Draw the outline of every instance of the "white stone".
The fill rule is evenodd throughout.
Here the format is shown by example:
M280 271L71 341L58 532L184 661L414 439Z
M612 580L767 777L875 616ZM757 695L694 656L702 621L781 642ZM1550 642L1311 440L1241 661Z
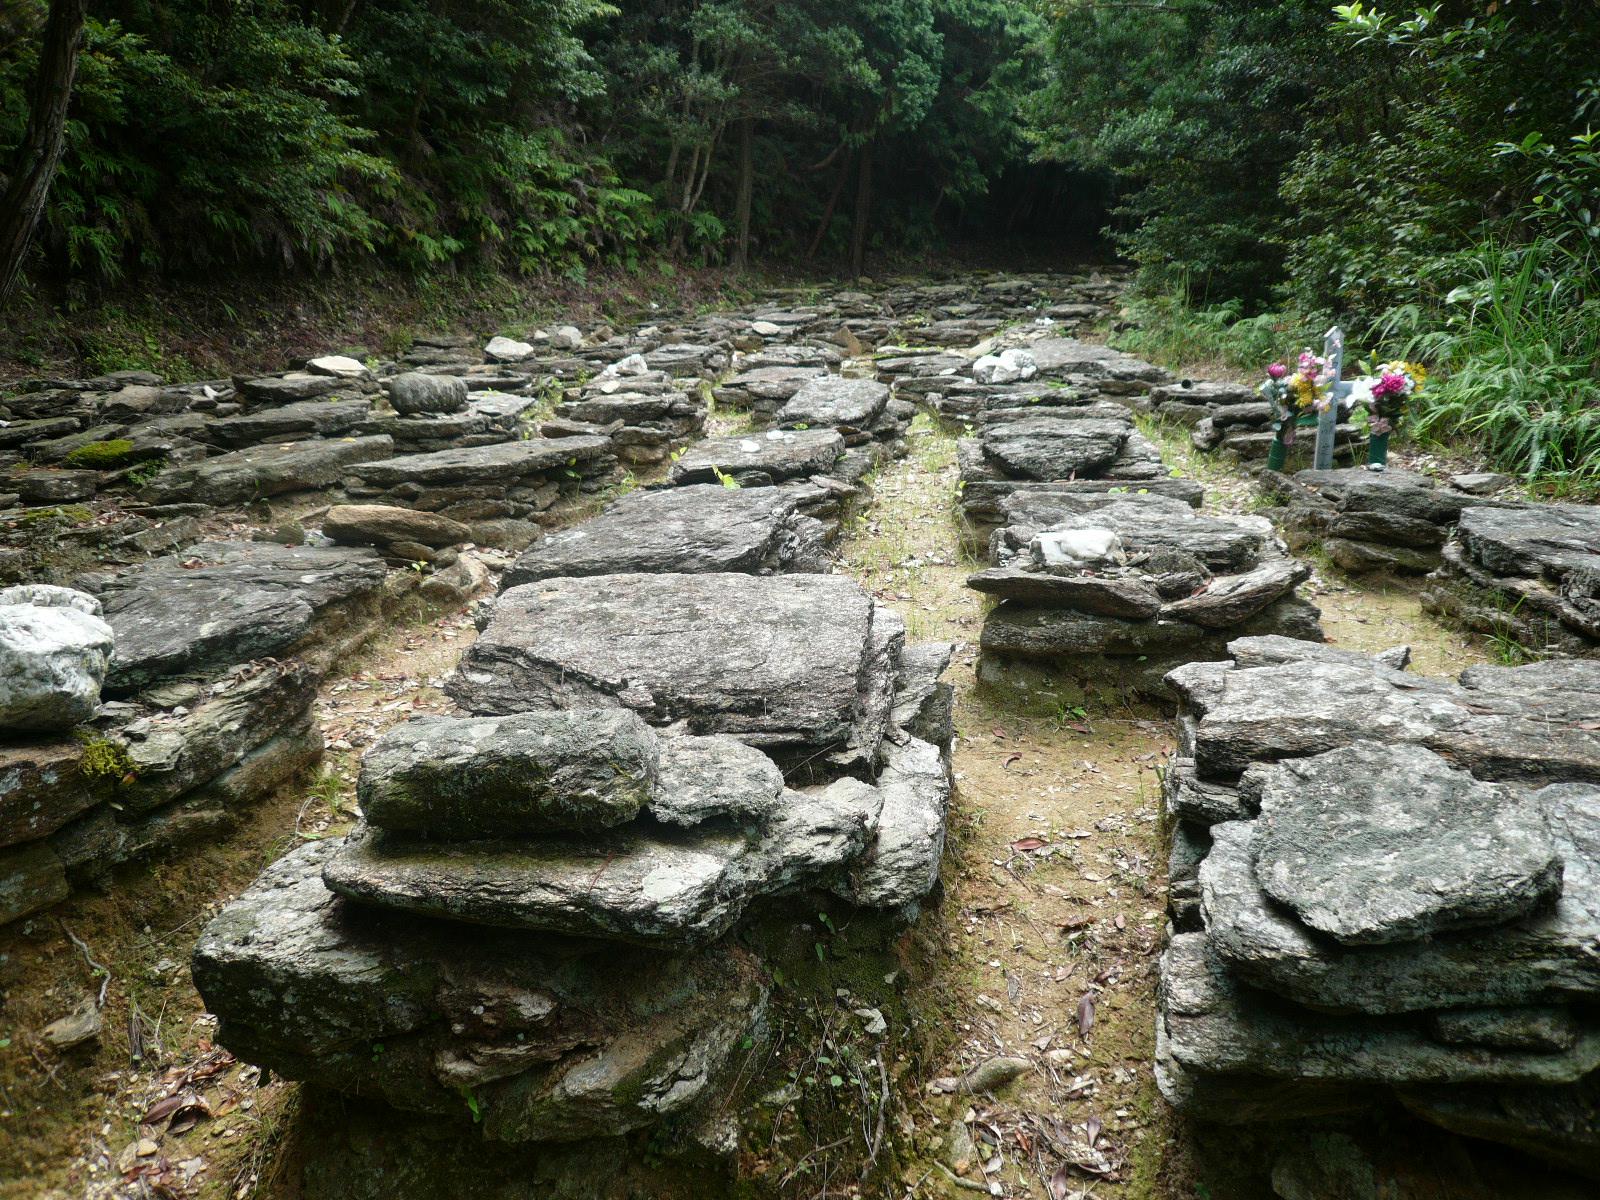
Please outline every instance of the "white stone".
M754 334L764 337L774 337L782 333L781 327L769 321L757 321L752 323L751 330Z
M1081 567L1117 563L1125 560L1125 553L1120 537L1115 531L1104 527L1046 532L1036 536L1030 544L1030 551L1035 562L1047 567L1054 566Z
M568 350L575 350L581 348L584 342L584 338L582 332L574 326L568 325L558 328L551 333L550 338L551 345L557 349Z
M361 362L351 357L338 355L329 355L316 358L306 362L308 371L315 374L340 378L361 378L368 374L368 368Z
M531 356L535 351L535 347L529 343L518 341L502 336L496 336L489 341L484 350L486 357L496 362L520 362Z
M1038 367L1033 355L1023 349L1008 349L997 355L986 355L975 362L973 368L973 376L979 383L998 385L1028 380L1037 375Z
M601 380L646 375L651 369L643 355L632 354L605 368L597 378Z
M69 729L92 717L100 705L100 691L115 643L111 627L98 616L63 605L13 604L0 607L0 731L51 732Z
M16 605L29 605L54 608L69 608L97 617L102 615L102 606L98 597L70 588L41 584L26 584L0 589L0 607Z

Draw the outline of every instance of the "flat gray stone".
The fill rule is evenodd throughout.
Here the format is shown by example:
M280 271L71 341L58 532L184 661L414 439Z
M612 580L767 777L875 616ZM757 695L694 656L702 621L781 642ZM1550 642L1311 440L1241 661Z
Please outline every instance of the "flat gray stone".
M1146 555L1180 553L1198 560L1209 570L1223 574L1245 573L1256 568L1275 541L1271 523L1260 517L1205 517L1170 498L1156 495L1125 494L1114 497L1111 501L1034 526L1024 523L1009 524L1000 536L1000 547L1025 548L1039 533L1071 530L1108 529L1116 533L1131 565L1140 565Z
M1155 617L1163 607L1157 591L1137 578L1124 575L1062 574L1011 567L995 567L968 577L967 586L979 592L1040 607L1057 607L1086 613L1140 620Z
M142 497L152 504L195 502L218 506L243 504L255 499L288 492L314 490L337 483L352 466L388 457L393 451L394 441L385 435L269 444L240 450L192 464L170 468L147 484Z
M213 671L252 659L292 653L313 638L322 619L374 601L387 571L380 557L368 550L292 547L256 542L209 542L133 567L114 578L99 593L117 644L105 686L118 695L146 685L163 676Z
M1449 1043L1518 1050L1557 1052L1570 1049L1582 1034L1582 1022L1569 1006L1542 1006L1453 1009L1432 1014L1429 1022L1435 1038Z
M869 428L883 412L890 399L890 387L873 380L851 379L830 375L804 383L777 413L776 422L783 427L808 426L812 428L841 427L859 430Z
M556 944L521 933L385 918L338 899L321 882L323 864L340 849L332 839L298 848L274 865L205 927L194 952L193 976L208 1009L219 1017L218 1040L242 1058L290 1078L452 1121L463 1120L463 1088L471 1091L485 1136L498 1141L563 1142L619 1134L689 1113L714 1096L742 1041L761 1019L765 997L756 963L734 945L715 955L672 956L609 945Z
M820 530L797 514L802 498L788 488L726 488L719 485L694 485L685 487L632 492L592 519L548 536L525 553L506 573L502 585L508 588L548 578L627 573L769 573L786 569L798 561L808 567L820 557Z
M1426 746L1483 780L1542 783L1557 780L1600 780L1600 732L1584 728L1600 708L1600 663L1583 660L1557 660L1514 668L1474 668L1464 673L1461 685L1400 673L1375 663L1367 667L1338 662L1303 661L1223 672L1212 691L1199 699L1203 710L1194 731L1195 755L1201 776L1230 781L1253 763L1316 754L1358 741L1406 742Z
M1422 747L1360 743L1308 758L1268 766L1260 775L1260 814L1253 841L1256 876L1265 891L1310 927L1349 945L1415 941L1447 929L1504 922L1526 915L1560 891L1562 871L1542 809L1519 790L1480 782Z
M439 841L469 841L477 838L520 837L546 832L596 832L634 820L655 788L660 753L654 732L635 714L619 709L532 712L496 717L420 717L391 728L362 758L357 794L365 819L380 830L425 835Z
M1367 669L1382 668L1404 671L1411 662L1410 646L1398 646L1374 655L1340 649L1319 643L1275 636L1237 638L1229 643L1228 650L1239 668L1281 665L1288 662L1307 661L1333 662Z
M610 456L610 440L602 437L575 437L558 439L538 438L364 462L349 473L369 486L388 488L409 483L425 486L503 484L528 477L556 474L567 468L575 469Z
M279 663L249 663L201 691L192 706L157 712L126 723L116 730L116 739L125 747L133 779L119 782L114 800L125 813L149 813L201 787L214 785L225 773L245 765L241 783L227 799L236 803L255 802L286 781L268 762L251 762L267 744L285 735L297 751L302 738L297 730L307 723L319 675L303 662L292 660ZM322 749L321 734L308 730L314 758ZM262 786L251 783L252 773Z
M0 743L0 847L37 840L51 834L101 801L100 793L78 771L85 749L82 743L71 738L63 740L36 740Z
M841 874L864 852L876 827L882 796L870 786L849 778L811 794L793 792L755 835L710 828L678 831L631 827L611 830L602 837L459 843L438 843L359 826L324 867L324 879L331 890L364 904L458 921L643 943L700 944L725 934L756 898L823 883Z
M648 815L667 826L690 827L721 818L744 827L768 823L786 797L783 776L777 765L760 751L731 737L719 735L700 737L677 735L661 737L657 783L647 802Z
M810 758L826 753L875 754L890 703L890 674L904 634L856 583L842 577L813 575L758 577L743 575L627 574L548 580L510 589L498 599L487 627L445 687L469 713L501 714L543 707L625 706L659 726L685 720L693 733L728 733L774 754Z
M1215 577L1199 594L1166 604L1161 611L1164 616L1187 621L1212 629L1224 629L1241 624L1291 592L1312 575L1309 565L1293 559L1273 560L1242 574Z
M1600 794L1590 785L1564 784L1542 789L1529 800L1543 809L1564 867L1564 888L1551 907L1503 925L1441 933L1427 942L1348 947L1312 933L1265 895L1256 879L1251 853L1251 824L1235 822L1212 826L1213 847L1199 871L1209 944L1241 979L1303 1004L1326 1010L1383 1014L1444 1008L1539 1004L1567 998L1593 997L1600 989L1600 962L1592 952L1600 936Z
M1045 417L1031 417L994 426L983 431L983 451L987 458L1008 474L1020 478L1044 481L1066 480L1079 475L1098 475L1116 461L1132 431L1132 423L1106 420L1067 420Z
M1319 1013L1285 1006L1237 985L1222 962L1206 949L1206 934L1191 933L1175 936L1160 962L1160 998L1166 1050L1189 1074L1280 1081L1312 1093L1330 1084L1361 1084L1386 1087L1435 1084L1573 1083L1600 1065L1600 1027L1590 1021L1571 1049L1557 1053L1512 1051L1484 1054L1477 1048L1439 1043L1411 1022ZM1168 1096L1183 1108L1183 1096Z
M282 375L247 378L235 377L233 383L239 395L248 406L277 406L317 399L336 391L345 383L341 378L323 373L291 372Z
M875 837L863 861L852 873L847 887L840 893L859 906L888 910L909 909L924 900L937 884L945 842L951 786L949 772L938 747L912 737L902 745L892 746L876 786L882 796Z
M674 463L669 478L673 485L720 482L719 474L754 483L772 483L827 473L844 453L845 445L843 435L833 428L804 430L778 430L706 439L694 445Z
M213 420L207 423L200 432L201 440L235 449L266 442L298 441L309 437L336 437L350 433L371 417L371 403L365 400L309 400Z

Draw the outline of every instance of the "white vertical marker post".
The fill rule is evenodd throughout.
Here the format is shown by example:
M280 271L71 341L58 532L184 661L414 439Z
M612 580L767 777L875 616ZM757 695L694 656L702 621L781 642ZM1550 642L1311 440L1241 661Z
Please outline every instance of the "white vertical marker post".
M1313 465L1316 470L1328 470L1333 467L1335 443L1341 403L1350 394L1351 386L1343 381L1344 332L1336 325L1325 334L1324 354L1331 379L1328 410L1319 415Z

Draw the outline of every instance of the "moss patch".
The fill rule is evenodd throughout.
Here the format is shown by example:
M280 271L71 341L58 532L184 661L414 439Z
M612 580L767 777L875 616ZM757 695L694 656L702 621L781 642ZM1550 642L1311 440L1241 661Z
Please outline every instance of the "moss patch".
M102 470L114 469L127 464L136 453L135 443L128 439L114 439L89 443L72 450L63 461L68 467Z

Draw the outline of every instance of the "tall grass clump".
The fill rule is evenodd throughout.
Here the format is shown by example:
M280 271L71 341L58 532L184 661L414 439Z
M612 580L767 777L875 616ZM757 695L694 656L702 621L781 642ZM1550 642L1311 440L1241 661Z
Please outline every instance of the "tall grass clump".
M1410 429L1416 437L1438 443L1472 442L1497 469L1521 476L1530 485L1557 494L1600 492L1600 258L1588 247L1569 247L1549 237L1518 246L1483 245L1466 258L1466 283L1450 292L1441 315L1409 306L1391 312L1379 331L1386 341L1403 341L1406 357L1428 362L1437 374L1419 398ZM1423 321L1438 323L1432 330L1420 330Z
M1126 316L1135 326L1111 339L1117 348L1177 370L1195 366L1231 369L1253 374L1282 354L1281 342L1293 323L1282 314L1269 312L1245 318L1242 303L1237 300L1196 308L1186 287L1166 292L1136 297L1129 302Z

